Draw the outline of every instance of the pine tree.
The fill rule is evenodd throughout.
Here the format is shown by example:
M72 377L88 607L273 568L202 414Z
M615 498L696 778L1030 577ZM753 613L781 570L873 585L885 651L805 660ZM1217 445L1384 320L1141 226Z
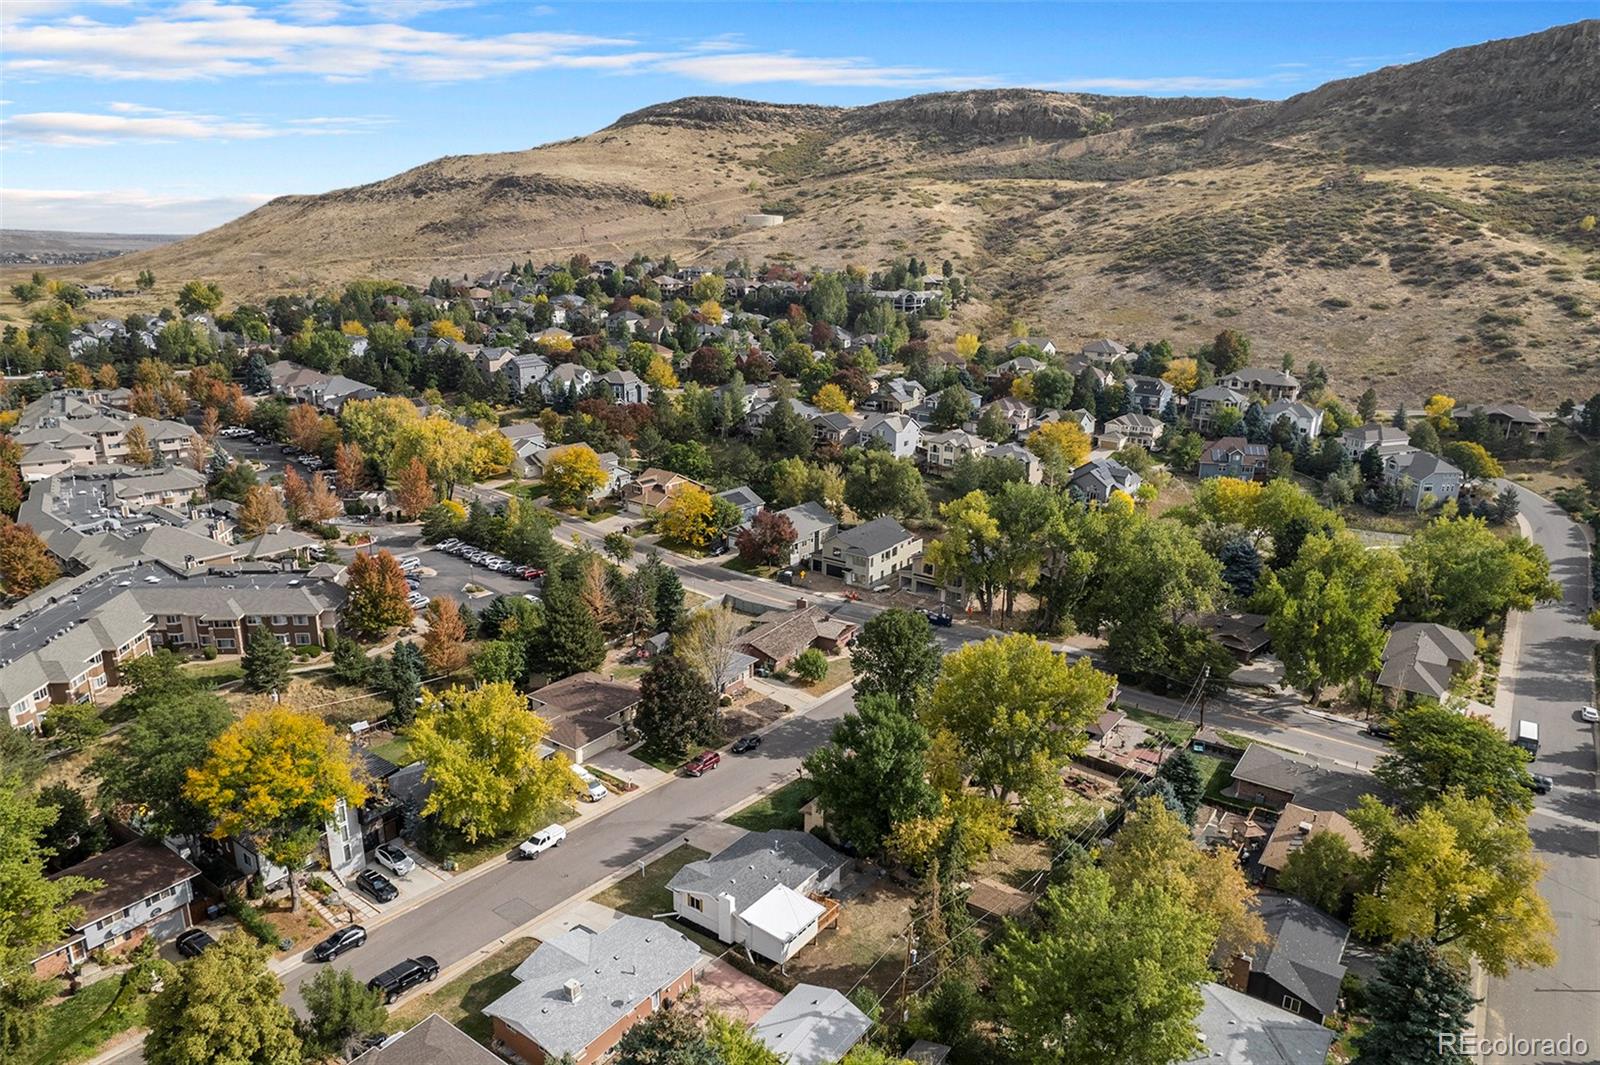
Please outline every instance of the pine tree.
M403 725L409 723L415 716L417 704L420 697L424 663L420 652L413 644L401 642L396 644L386 668L387 690L391 700L391 725Z
M717 708L717 696L699 670L676 654L657 656L641 680L641 701L637 722L639 729L656 750L673 757L683 757L693 746L720 742L720 715Z
M333 648L333 674L340 682L350 685L363 685L367 683L371 672L372 663L362 647L357 641L347 638L338 638Z
M1253 543L1246 537L1240 536L1226 541L1218 552L1218 559L1222 567L1222 579L1240 600L1245 600L1253 596L1262 568L1261 556Z
M255 627L248 637L246 653L243 660L244 684L247 690L259 692L283 691L288 685L291 653L278 637L263 627Z
M1465 1054L1444 1048L1440 1035L1464 1033L1470 1029L1470 1015L1475 1004L1467 975L1434 946L1414 939L1398 943L1380 963L1378 976L1368 989L1370 1027L1354 1039L1362 1065L1410 1065L1422 1061L1464 1065L1470 1060Z
M270 392L272 387L272 381L269 369L265 359L261 353L257 352L251 356L246 365L244 384L246 391L255 394Z
M540 670L555 679L596 668L604 661L605 643L603 632L594 616L573 590L560 583L552 585L546 581L546 622L540 648Z
M675 570L652 558L649 565L660 566L656 581L655 620L660 631L672 631L682 616L684 607L684 591L682 583Z
M1187 748L1180 748L1167 757L1158 770L1157 777L1168 784L1181 807L1186 821L1192 824L1201 801L1204 797L1206 786L1199 769Z

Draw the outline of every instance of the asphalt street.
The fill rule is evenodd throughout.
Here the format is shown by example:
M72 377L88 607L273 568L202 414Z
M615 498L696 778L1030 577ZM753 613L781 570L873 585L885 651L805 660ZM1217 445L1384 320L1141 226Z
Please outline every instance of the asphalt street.
M1531 769L1553 777L1556 787L1537 799L1529 830L1547 869L1541 887L1557 923L1558 963L1550 969L1513 973L1507 980L1490 980L1486 989L1484 1035L1494 1041L1572 1038L1585 1046L1551 1052L1537 1043L1487 1055L1482 1060L1500 1063L1600 1062L1600 797L1597 792L1595 727L1580 721L1579 707L1594 700L1592 653L1597 636L1585 619L1590 608L1589 548L1582 529L1553 504L1515 485L1534 540L1545 549L1564 594L1561 602L1537 606L1524 617L1518 666L1510 681L1513 698L1513 720L1533 720L1540 726L1540 750Z

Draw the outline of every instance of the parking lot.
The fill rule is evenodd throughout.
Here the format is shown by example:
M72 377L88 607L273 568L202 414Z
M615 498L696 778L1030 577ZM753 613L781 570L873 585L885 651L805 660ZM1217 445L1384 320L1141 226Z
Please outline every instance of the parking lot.
M219 436L216 442L230 457L242 461L262 464L266 469L259 474L263 481L283 475L287 460L283 454L280 446L274 443L257 444L247 437L232 438Z
M414 556L420 560L421 568L407 575L415 579L415 586L420 593L430 599L443 595L479 610L497 595L539 594L541 581L526 582L511 574L495 572L421 542L420 536L412 530L395 531L396 535L387 535L383 526L372 529L377 538L372 548L389 551L398 558Z

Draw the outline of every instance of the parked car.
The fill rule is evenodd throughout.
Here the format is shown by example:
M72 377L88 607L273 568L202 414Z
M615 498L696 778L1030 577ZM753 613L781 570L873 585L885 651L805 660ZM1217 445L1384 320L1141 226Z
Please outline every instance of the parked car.
M947 627L951 626L953 622L953 618L950 612L945 607L937 611L924 611L925 616L932 625L942 627Z
M436 549L447 551L460 545L461 541L456 538L448 538L435 545Z
M708 749L690 760L684 767L686 774L692 777L700 777L705 773L717 767L721 759L720 753Z
M1537 794L1543 795L1549 793L1553 788L1555 784L1554 780L1550 776L1541 774L1530 774L1532 781L1532 790Z
M178 935L175 940L175 948L180 955L187 958L197 957L216 943L215 939L202 929L192 928Z
M1594 706L1584 705L1580 711L1580 716L1583 721L1589 723L1593 723L1600 722L1600 709Z
M522 858L531 859L543 852L557 847L566 837L566 829L559 824L552 824L532 835L518 847L518 853Z
M361 891L379 903L387 903L398 897L398 890L388 878L375 870L367 869L358 874L355 879L356 887Z
M1392 738L1394 734L1394 728L1391 722L1379 719L1374 719L1367 724L1366 729L1367 734L1379 738Z
M761 745L762 739L759 735L747 735L736 741L732 746L731 753L740 754L755 750Z
M321 962L331 961L347 951L363 945L367 938L366 930L361 925L351 925L337 930L312 948L311 955L313 960Z
M421 955L414 958L409 958L372 978L367 985L369 989L379 991L383 996L386 1004L391 1004L406 991L425 982L432 982L439 974L439 963L432 956Z
M403 877L409 874L416 866L415 860L398 845L391 843L386 843L378 846L374 852L378 862L397 876Z
M422 563L420 558L416 556L404 556L397 560L402 571L408 572L422 567Z

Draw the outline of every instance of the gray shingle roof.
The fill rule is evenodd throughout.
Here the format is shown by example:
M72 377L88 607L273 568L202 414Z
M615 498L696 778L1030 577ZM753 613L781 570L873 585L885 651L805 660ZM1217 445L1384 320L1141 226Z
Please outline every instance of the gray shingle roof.
M898 521L890 517L881 517L838 533L828 541L828 546L841 548L848 552L871 556L881 553L913 537Z
M872 1021L840 992L831 988L802 983L797 985L753 1026L753 1034L788 1065L826 1065L841 1060L872 1026Z
M845 863L845 858L808 833L794 830L771 830L766 832L749 833L711 858L690 863L679 870L668 884L670 890L709 895L727 894L734 899L734 911L738 912L780 883L794 890L815 878L822 878Z
M503 1061L435 1012L406 1032L381 1046L368 1050L352 1061L350 1065L503 1065Z
M804 540L810 534L837 526L839 520L821 504L814 501L808 501L796 506L784 509L780 513L789 519L796 531L797 539Z
M1440 698L1449 690L1454 670L1476 657L1476 647L1472 638L1456 629L1432 623L1401 623L1392 626L1382 654L1382 668L1377 681L1380 686Z
M1205 1049L1188 1060L1192 1062L1219 1061L1232 1065L1323 1065L1336 1033L1322 1025L1220 984L1210 982L1200 985L1204 1003L1195 1023Z
M1341 960L1349 932L1349 927L1312 906L1292 897L1280 895L1258 895L1257 909L1266 928L1268 941L1255 949L1253 968L1265 974L1325 1015L1337 1011L1340 985L1346 969Z

